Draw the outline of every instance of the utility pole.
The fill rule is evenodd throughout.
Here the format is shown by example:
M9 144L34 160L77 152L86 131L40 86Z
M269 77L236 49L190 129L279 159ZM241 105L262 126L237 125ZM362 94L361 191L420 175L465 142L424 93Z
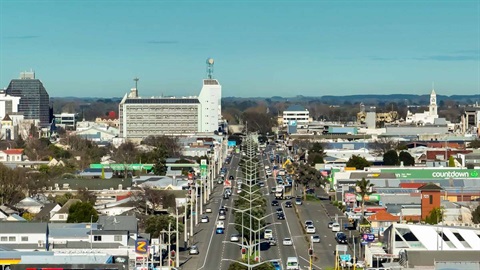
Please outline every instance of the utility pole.
M179 219L178 212L178 207L176 207L176 252L175 256L176 260L175 267L178 267L179 265L179 224L178 217Z

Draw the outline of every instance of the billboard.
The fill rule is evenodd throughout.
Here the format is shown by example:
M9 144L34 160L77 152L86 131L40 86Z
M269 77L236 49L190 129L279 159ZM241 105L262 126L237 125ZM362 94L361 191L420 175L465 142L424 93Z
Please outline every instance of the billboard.
M382 172L389 172L394 173L397 179L463 179L480 178L480 170L476 169L381 169Z
M235 147L236 145L236 141L228 141L228 145L227 143L228 147Z
M147 240L143 239L138 239L140 240L136 240L135 245L135 251L137 254L141 254L144 255L148 253L148 244Z

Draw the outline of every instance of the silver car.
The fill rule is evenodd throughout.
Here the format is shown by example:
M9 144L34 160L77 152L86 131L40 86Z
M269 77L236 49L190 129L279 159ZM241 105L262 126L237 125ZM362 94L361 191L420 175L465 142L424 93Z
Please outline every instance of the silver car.
M199 250L197 246L195 245L194 245L190 247L189 254L192 255L197 255L199 254Z

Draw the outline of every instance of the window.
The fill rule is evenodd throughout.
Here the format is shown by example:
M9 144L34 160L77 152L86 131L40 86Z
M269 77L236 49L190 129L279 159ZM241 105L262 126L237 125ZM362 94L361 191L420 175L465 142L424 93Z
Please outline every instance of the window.
M433 204L433 196L431 195L429 195L429 203L432 204Z
M21 239L22 242L27 242L28 240L28 236L22 236Z
M94 236L94 241L102 241L102 236Z
M8 239L9 242L15 242L16 241L16 237L14 236L9 236Z
M39 240L38 243L38 247L43 247L44 245L44 241L43 240Z
M114 241L122 241L122 236L120 235L115 235L114 237Z
M8 238L6 236L2 236L1 238L0 236L0 242L7 242Z
M63 219L61 220L65 219L65 215L61 214L59 215L59 219Z

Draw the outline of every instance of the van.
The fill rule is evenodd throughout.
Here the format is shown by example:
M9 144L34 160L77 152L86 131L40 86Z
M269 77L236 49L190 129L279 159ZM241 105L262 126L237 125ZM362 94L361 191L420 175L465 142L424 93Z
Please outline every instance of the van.
M264 239L268 239L273 238L273 233L272 229L265 229L264 234Z
M219 228L224 229L225 227L224 226L224 222L222 221L218 221L216 227L218 230Z
M287 258L286 269L289 270L298 270L300 269L299 266L297 257L289 257Z
M332 230L332 232L340 232L340 224L336 222L334 223L333 223L331 228Z

